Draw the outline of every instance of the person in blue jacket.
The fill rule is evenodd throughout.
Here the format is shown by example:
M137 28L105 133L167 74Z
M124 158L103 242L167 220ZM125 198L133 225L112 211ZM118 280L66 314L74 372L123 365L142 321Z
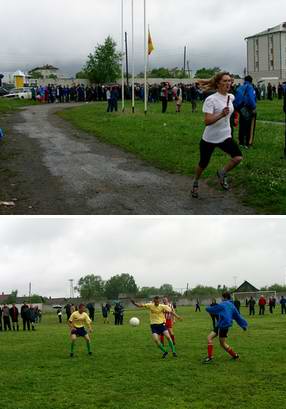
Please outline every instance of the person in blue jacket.
M248 75L244 80L244 84L239 87L236 92L235 99L233 103L235 110L239 112L239 128L238 137L240 146L244 146L245 148L249 148L253 143L256 121L256 93L254 88L252 84L252 77Z
M204 361L204 363L211 363L214 357L213 354L214 345L213 347L213 340L218 336L221 347L228 353L231 355L232 359L238 359L239 355L226 343L226 340L229 329L232 325L234 319L240 327L244 330L246 330L248 325L247 321L240 315L231 299L231 295L230 292L224 292L222 295L223 299L221 303L216 305L207 307L206 310L209 314L217 314L218 316L217 326L214 329L208 336L208 357Z

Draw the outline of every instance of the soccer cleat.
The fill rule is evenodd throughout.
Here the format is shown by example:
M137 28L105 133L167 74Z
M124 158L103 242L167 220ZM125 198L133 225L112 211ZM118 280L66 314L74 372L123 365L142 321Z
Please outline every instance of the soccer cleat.
M70 357L74 357L74 353L71 352L70 355Z
M89 353L88 351L88 355L92 355L92 354L91 350Z
M176 358L178 357L176 352L173 352L173 357Z
M162 357L163 359L166 358L167 354L168 356L168 352L167 351L163 353Z
M229 185L227 179L226 173L222 171L217 171L217 176L219 180L220 184L224 190L229 190Z
M231 360L239 360L239 358L240 358L238 354L237 354L231 358L233 359Z
M214 358L212 357L209 357L205 358L203 362L204 364L208 364L212 362Z

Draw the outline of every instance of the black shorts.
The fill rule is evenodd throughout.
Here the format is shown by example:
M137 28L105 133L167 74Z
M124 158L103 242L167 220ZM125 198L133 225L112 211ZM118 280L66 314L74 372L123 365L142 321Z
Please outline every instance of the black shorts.
M204 169L208 166L211 157L215 148L217 147L219 148L231 156L232 158L238 156L242 156L241 150L240 149L236 142L230 137L220 143L213 143L207 142L202 139L201 138L200 145L200 159L199 166Z
M214 331L219 337L220 338L227 338L227 336L229 328L220 328L216 327L215 326Z
M74 328L71 330L71 334L74 335L76 335L77 337L81 337L79 336L83 337L88 334L87 333L87 332L84 327L79 327L81 328Z
M151 330L152 334L156 334L160 335L164 333L165 331L169 331L168 330L165 325L164 323L160 324L151 324Z

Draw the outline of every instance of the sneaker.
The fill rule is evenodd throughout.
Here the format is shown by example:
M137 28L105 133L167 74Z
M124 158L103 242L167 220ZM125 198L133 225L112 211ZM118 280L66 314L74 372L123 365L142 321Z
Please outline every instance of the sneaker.
M222 171L217 171L217 176L221 185L224 190L229 190L229 185L228 185L226 173Z
M70 353L70 357L74 357L74 353Z
M205 358L203 362L204 364L208 364L212 362L214 358L212 357L209 357Z
M178 357L176 352L173 352L173 357L176 358Z
M238 354L236 354L233 358L232 356L232 360L239 360L239 358L240 358Z
M88 355L91 356L92 354L91 350L89 353L88 351Z
M191 196L194 198L198 198L198 181L194 181L193 184L193 186L191 192Z
M163 359L166 358L167 354L168 356L168 352L167 351L163 353L162 357Z

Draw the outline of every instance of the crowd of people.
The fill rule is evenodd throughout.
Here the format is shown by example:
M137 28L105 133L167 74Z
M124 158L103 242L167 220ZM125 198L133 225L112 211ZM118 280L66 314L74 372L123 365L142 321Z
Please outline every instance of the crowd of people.
M10 307L5 303L2 308L0 306L0 331L4 330L5 331L19 331L19 320L22 319L22 327L23 331L29 330L35 330L35 324L41 321L41 311L38 306L28 305L25 301L19 310L15 303Z
M270 296L267 302L265 295L261 295L258 300L258 301L252 296L248 299L246 299L245 304L246 306L249 310L249 315L255 315L256 312L255 307L257 304L259 308L259 315L265 315L266 308L267 304L269 308L269 313L273 314L275 310L277 304L277 300L275 296ZM279 301L279 303L281 307L281 314L286 314L286 298L282 295Z

